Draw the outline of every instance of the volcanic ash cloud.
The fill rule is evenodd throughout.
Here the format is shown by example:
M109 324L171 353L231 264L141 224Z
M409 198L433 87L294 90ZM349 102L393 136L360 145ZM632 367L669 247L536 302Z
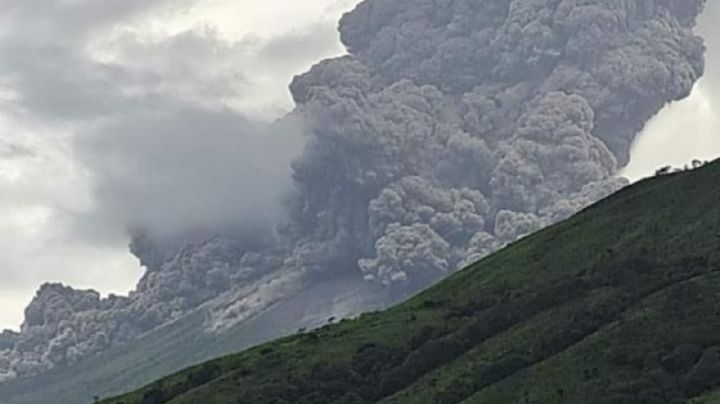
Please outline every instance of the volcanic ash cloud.
M246 318L308 285L343 276L376 285L394 297L405 296L535 230L566 217L624 186L626 180L615 178L618 168L628 162L630 144L648 119L669 102L686 97L703 72L703 41L692 32L703 0L626 2L599 0L366 0L341 19L340 33L349 55L321 62L294 80L290 88L297 106L291 117L302 121L307 134L304 151L292 164L293 191L287 220L274 240L248 240L247 235L207 231L165 239L138 234L132 248L150 269L131 297L103 300L89 292L78 292L54 286L43 288L30 308L21 334L0 335L0 373L5 377L31 374L120 343L190 311L214 297L213 330Z

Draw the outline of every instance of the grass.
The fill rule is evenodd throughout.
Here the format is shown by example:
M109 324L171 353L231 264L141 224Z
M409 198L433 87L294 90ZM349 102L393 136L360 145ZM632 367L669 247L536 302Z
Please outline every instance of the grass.
M720 380L720 231L720 164L715 163L695 171L648 179L624 190L564 222L534 234L460 272L427 291L394 308L289 337L188 369L128 394L104 401L109 404L152 403L468 403L645 403L720 403L720 394L713 392Z

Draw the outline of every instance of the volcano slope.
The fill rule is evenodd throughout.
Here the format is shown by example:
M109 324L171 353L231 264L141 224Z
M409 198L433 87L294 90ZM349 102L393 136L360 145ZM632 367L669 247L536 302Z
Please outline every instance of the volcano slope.
M563 222L532 235L471 266L399 306L271 342L242 353L218 359L181 372L122 397L106 400L106 404L157 403L578 403L720 403L712 389L720 386L720 185L720 163L716 162L694 171L654 177L627 188Z

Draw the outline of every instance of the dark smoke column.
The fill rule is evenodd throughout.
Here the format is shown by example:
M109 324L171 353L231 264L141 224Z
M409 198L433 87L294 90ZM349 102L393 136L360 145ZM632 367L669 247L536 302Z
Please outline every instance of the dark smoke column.
M340 32L350 56L322 62L294 81L291 87L299 112L310 123L312 135L307 150L295 165L295 177L303 195L295 214L296 222L315 241L333 243L341 254L326 262L342 263L344 268L358 266L365 279L413 291L527 233L564 218L621 187L625 180L614 178L620 166L627 164L631 142L647 120L669 102L686 97L703 71L703 43L691 32L704 1L513 0L367 0L342 18Z

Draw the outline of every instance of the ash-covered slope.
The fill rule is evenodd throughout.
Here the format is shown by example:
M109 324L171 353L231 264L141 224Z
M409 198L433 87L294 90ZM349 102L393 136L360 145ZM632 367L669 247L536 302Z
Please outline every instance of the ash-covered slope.
M255 316L306 287L333 279L351 277L371 283L366 301L343 315L383 305L416 291L532 231L559 220L626 184L613 176L628 159L629 144L644 123L666 103L687 96L703 70L703 45L692 29L704 0L366 0L341 20L340 33L350 55L320 63L290 85L297 107L290 118L305 121L308 134L306 149L293 166L296 189L288 219L275 236L238 237L235 232L213 229L166 239L138 233L132 248L149 269L131 296L102 299L94 292L81 292L55 285L43 287L29 308L22 332L0 335L0 381L29 376L72 363L119 344L131 343L136 337L190 313L203 303L210 306L204 326L208 332L222 332Z

